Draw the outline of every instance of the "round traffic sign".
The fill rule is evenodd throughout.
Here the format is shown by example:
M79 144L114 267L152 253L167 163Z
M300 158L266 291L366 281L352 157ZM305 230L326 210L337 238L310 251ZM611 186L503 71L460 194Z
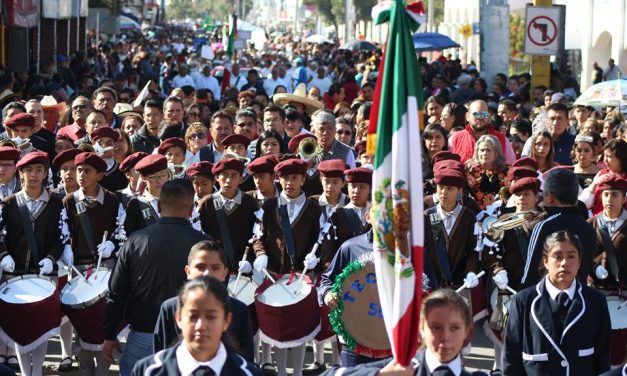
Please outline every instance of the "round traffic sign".
M557 26L554 20L546 16L541 15L534 18L528 23L527 30L527 34L531 42L536 45L541 47L546 46L552 43L555 39L557 35Z

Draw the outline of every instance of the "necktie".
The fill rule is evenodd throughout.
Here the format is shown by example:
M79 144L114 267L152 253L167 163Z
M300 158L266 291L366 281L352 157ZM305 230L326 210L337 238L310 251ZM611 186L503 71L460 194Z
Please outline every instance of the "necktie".
M194 370L191 375L194 376L214 376L216 375L214 371L209 367L207 366L200 366Z
M559 307L563 310L567 309L568 306L570 302L570 299L567 293L565 292L560 292L557 296L556 300L557 300Z
M233 200L227 199L225 202L225 208L228 210L226 211L231 211L235 205L235 202Z
M294 216L294 214L296 202L295 200L291 200L289 203L288 210L289 208L289 216L290 218Z
M436 368L432 373L433 376L454 376L454 374L450 369L448 366L440 366Z
M39 208L40 204L40 200L30 200L31 205L31 213L36 213Z

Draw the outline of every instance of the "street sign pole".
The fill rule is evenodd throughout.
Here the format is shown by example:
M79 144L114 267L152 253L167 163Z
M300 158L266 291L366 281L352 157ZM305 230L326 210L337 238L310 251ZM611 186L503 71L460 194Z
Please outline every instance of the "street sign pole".
M542 85L550 89L550 56L546 55L531 55L531 85L530 90L538 86ZM552 6L552 0L533 0L533 6Z

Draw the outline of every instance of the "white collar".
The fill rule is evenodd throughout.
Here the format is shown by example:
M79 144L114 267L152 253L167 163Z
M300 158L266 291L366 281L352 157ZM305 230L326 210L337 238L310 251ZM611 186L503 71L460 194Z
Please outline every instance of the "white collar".
M301 205L305 203L306 197L304 193L302 191L301 194L296 198L292 199L288 198L284 191L283 190L279 196L279 205L284 205L288 204L294 201L296 205Z
M319 197L319 204L327 206L331 206L335 208L340 208L344 207L344 204L346 195L343 193L340 194L340 197L337 204L333 206L329 204L329 203L325 194L323 192Z
M220 344L218 350L213 358L207 362L199 362L192 356L184 342L177 347L176 352L177 365L182 376L190 376L199 366L208 366L214 371L216 375L220 375L223 367L226 362L227 354L225 347L220 341Z
M452 371L455 376L461 375L462 370L461 359L459 353L450 363L442 363L438 361L433 353L428 349L425 352L425 361L430 373L433 373L436 368L440 366L446 366Z
M96 198L95 196L96 201L97 201L102 205L104 204L105 194L103 188L100 186L98 186L98 192ZM81 187L77 192L78 197L79 201L82 201L86 199L86 195Z
M106 160L105 161L107 165L107 171L109 171L113 169L114 166L115 168L116 161L113 157Z
M344 208L349 209L354 209L361 212L365 212L371 206L369 202L366 207L358 207L351 202L350 202L344 206Z
M158 198L156 197L146 188L143 192L142 194L142 198L146 201L151 203L157 201L158 203Z
M608 218L605 214L601 213L604 222L606 223L609 221L615 221L615 228L618 229L620 224L621 224L626 221L627 221L627 210L623 209L622 210L620 214L616 219L612 219Z
M448 212L444 211L440 203L438 203L436 210L440 215L442 219L447 215L451 215L455 219L458 217L462 209L462 205L458 203L452 211Z
M565 292L567 293L570 300L573 300L574 298L576 287L576 279L574 279L570 286L565 290L560 290L551 283L547 275L545 278L545 287L550 296L553 300L557 299L557 295L561 292Z
M227 198L220 193L219 194L220 197L223 203L225 203L229 201L232 201L239 205L241 204L242 198L242 194L240 189L238 187L236 195L231 199Z
M48 193L47 189L43 188L42 187L42 192L39 197L34 200L29 196L27 194L24 188L20 191L23 194L24 198L28 201L37 201L48 202L50 197L49 193Z

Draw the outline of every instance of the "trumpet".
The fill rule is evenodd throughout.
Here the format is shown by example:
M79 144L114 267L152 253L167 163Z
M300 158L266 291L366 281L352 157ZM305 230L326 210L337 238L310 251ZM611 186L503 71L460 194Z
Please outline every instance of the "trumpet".
M243 162L245 166L250 162L250 159L246 157L240 156L234 153L226 153L224 154L223 154L221 159L228 158L232 158L237 159Z
M520 212L504 215L500 218L492 217L488 217L484 219L481 226L482 228L482 232L490 239L495 242L500 242L503 238L506 230L514 229L521 226L528 221L533 221L543 217L546 214L535 210L528 210Z
M297 152L301 157L303 159L307 161L312 160L316 160L320 158L323 152L323 150L315 139L311 137L307 137L300 141Z

